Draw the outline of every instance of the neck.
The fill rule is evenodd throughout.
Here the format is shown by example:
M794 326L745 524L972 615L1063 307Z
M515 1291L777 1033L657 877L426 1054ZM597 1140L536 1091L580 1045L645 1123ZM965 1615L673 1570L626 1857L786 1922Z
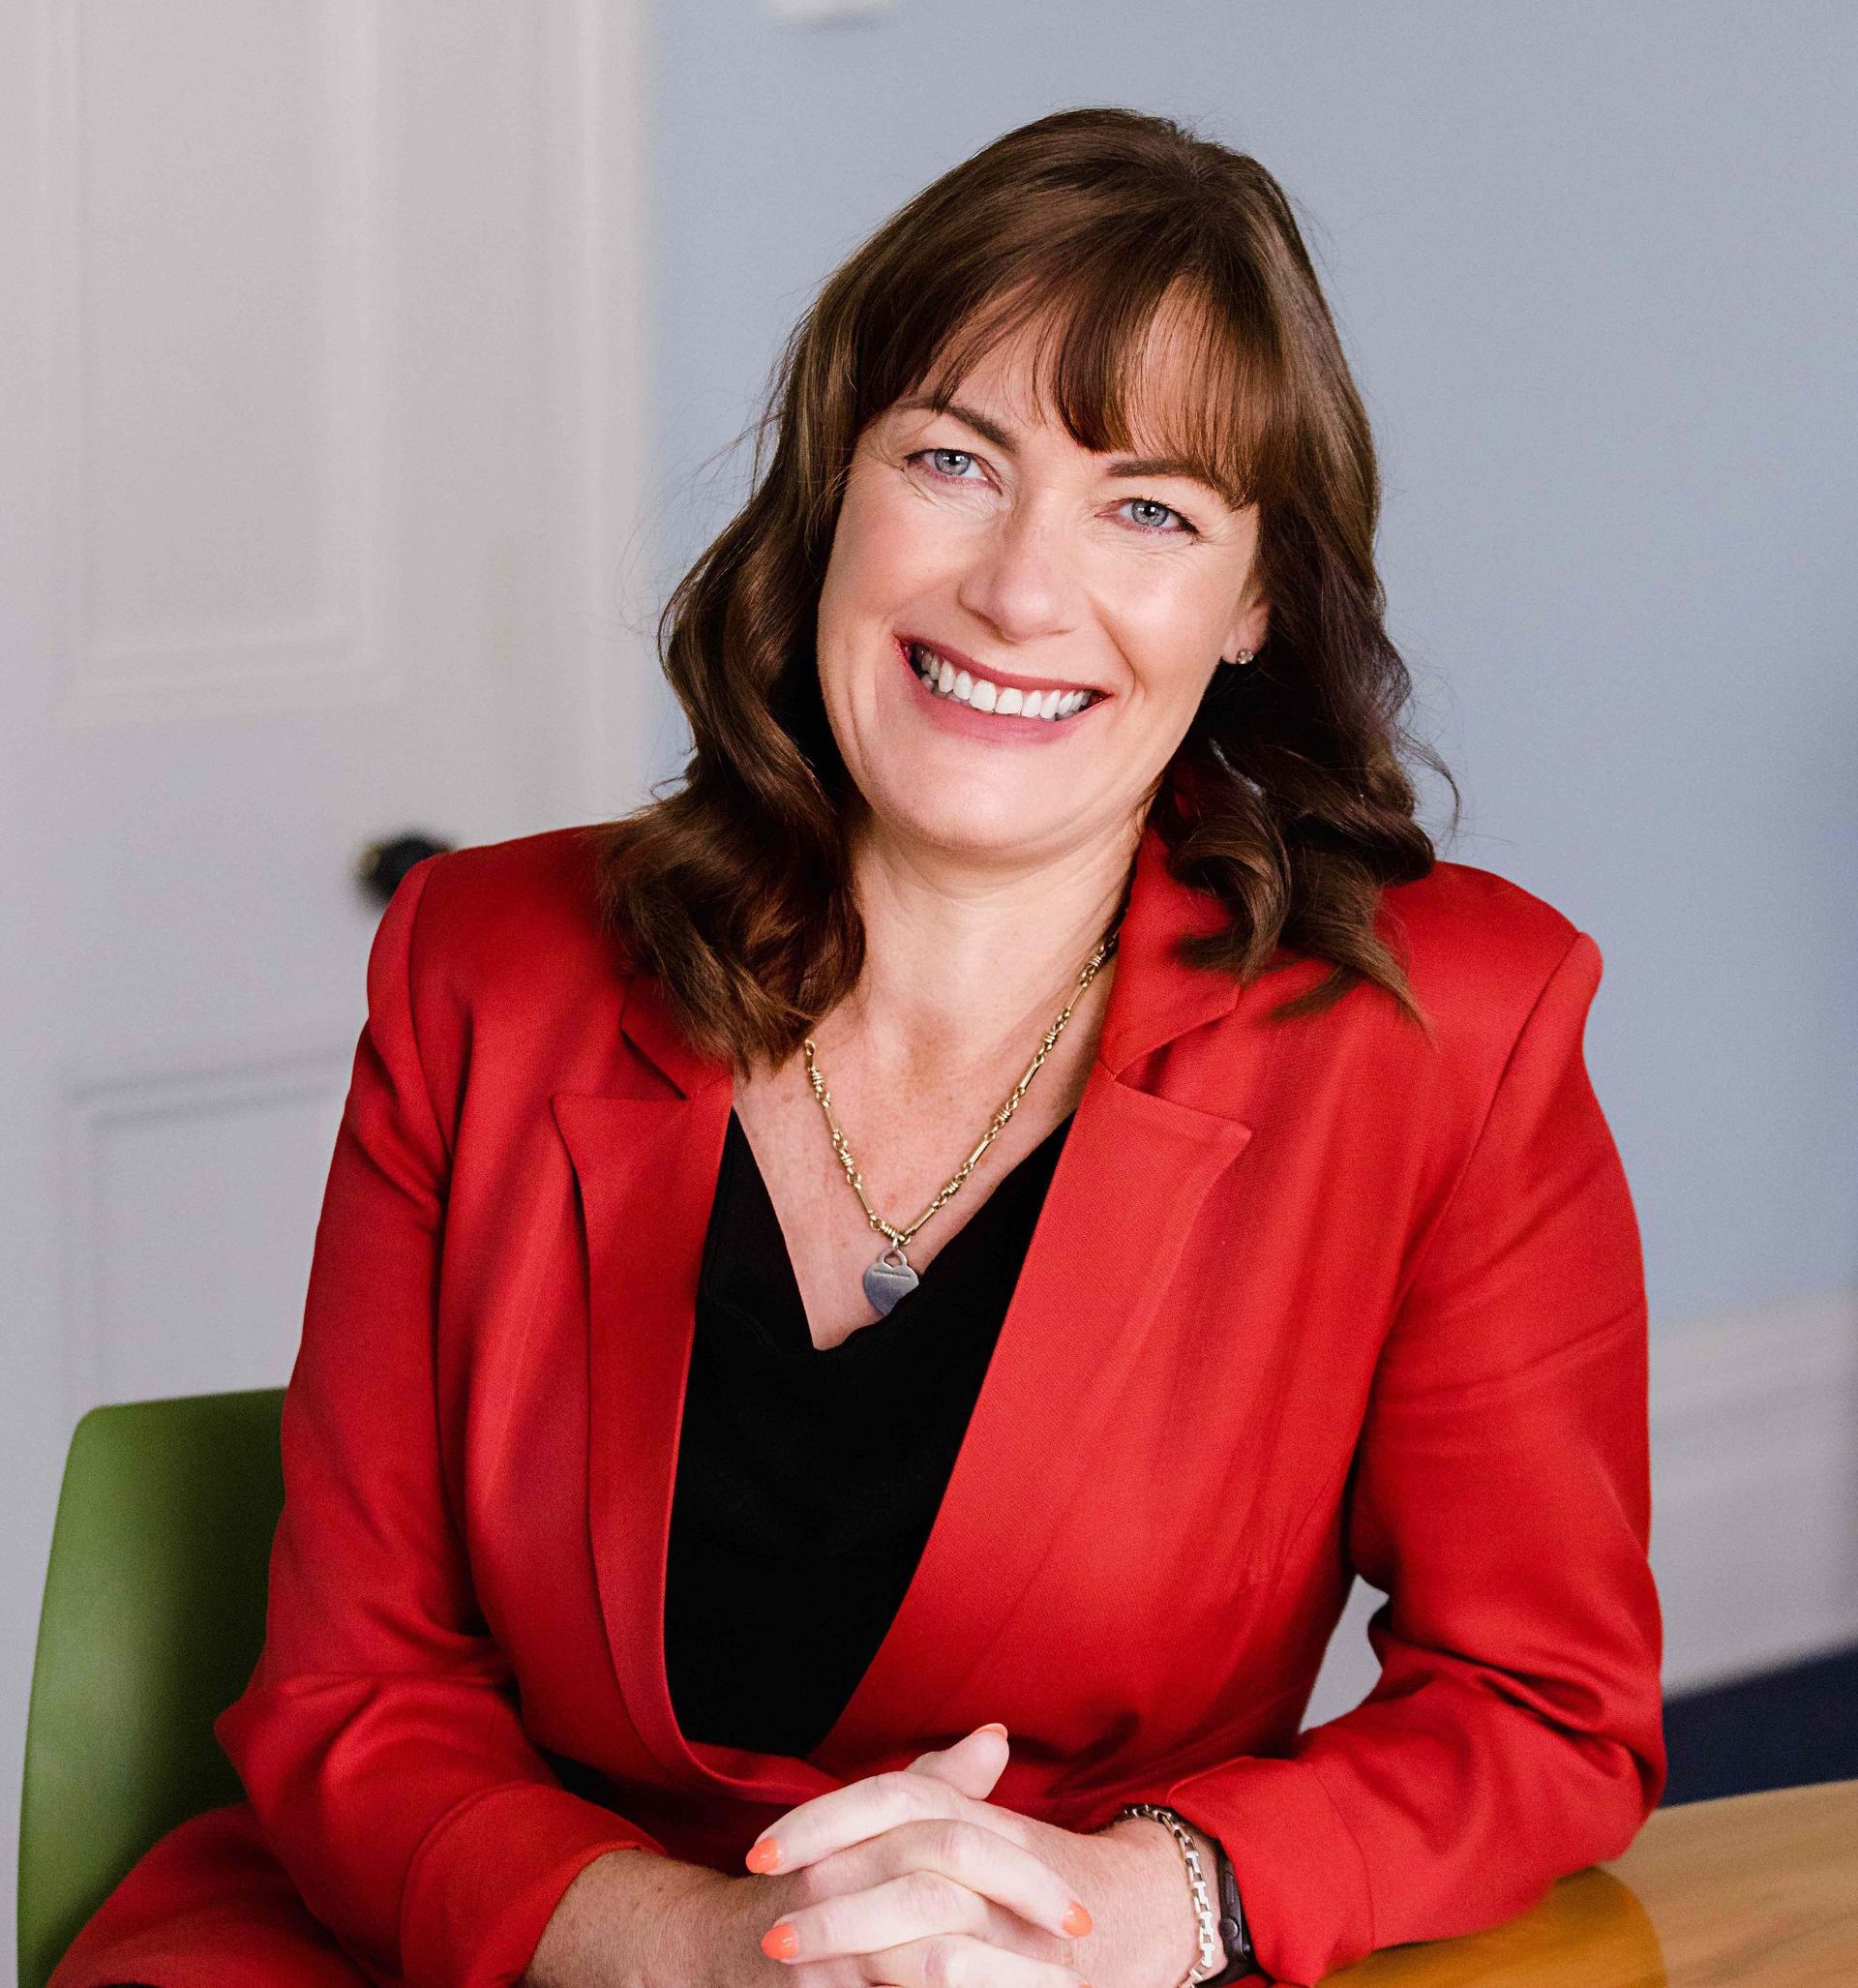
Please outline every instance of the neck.
M853 839L853 878L866 935L866 957L858 987L815 1033L824 1053L828 1041L855 1047L862 1066L911 1093L945 1084L951 1072L1024 1069L1050 1024L1076 993L1083 969L1110 929L1124 897L1140 834L1140 823L1124 824L1044 858L983 861L890 835L869 818ZM1112 952L1074 1009L1064 1039L1067 1052L1095 1039L1115 962Z

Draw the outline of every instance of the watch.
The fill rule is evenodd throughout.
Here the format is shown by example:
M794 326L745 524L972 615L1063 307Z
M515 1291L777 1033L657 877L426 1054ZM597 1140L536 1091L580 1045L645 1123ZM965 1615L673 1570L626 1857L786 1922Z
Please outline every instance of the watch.
M1221 1841L1213 1839L1217 1869L1218 1910L1218 1932L1229 1961L1223 1970L1199 1984L1199 1988L1220 1988L1220 1984L1249 1977L1263 1976L1254 1952L1236 1880L1234 1868Z
M1180 1988L1223 1988L1223 1984L1264 1975L1251 1943L1233 1867L1220 1838L1164 1805L1142 1801L1124 1805L1114 1820L1136 1816L1149 1817L1166 1825L1184 1853L1194 1897L1203 1965L1210 1966L1214 1940L1224 1951L1224 1966L1207 1973L1189 1973ZM1192 1825L1212 1848L1215 1869L1216 1913L1208 1889L1189 1829Z

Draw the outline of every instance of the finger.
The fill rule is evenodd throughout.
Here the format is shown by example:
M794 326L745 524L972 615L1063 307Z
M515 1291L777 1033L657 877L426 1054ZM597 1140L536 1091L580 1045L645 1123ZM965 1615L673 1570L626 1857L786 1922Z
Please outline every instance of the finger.
M990 1795L1009 1756L1005 1726L993 1721L967 1734L946 1748L929 1751L915 1757L904 1770L939 1781L978 1802ZM789 1818L810 1812L819 1797L797 1806L760 1832L743 1858L748 1868L761 1874L799 1868L790 1846L794 1839ZM823 1849L807 1860L815 1862L831 1851Z
M1055 1961L1043 1960L994 1945L974 1936L957 1933L931 1937L876 1953L866 1960L867 1980L895 1984L900 1988L1088 1988L1078 1972Z
M907 1822L957 1815L969 1798L958 1789L934 1774L902 1769L864 1777L798 1804L759 1835L744 1857L749 1869L762 1873L791 1872Z
M975 1800L985 1800L991 1793L1011 1754L1004 1726L994 1723L974 1730L948 1747L922 1753L905 1769L937 1777Z
M789 1911L764 1937L764 1950L775 1958L805 1960L872 1950L941 1931L986 1931L997 1908L1061 1939L1078 1940L1092 1931L1092 1916L1069 1883L1031 1850L981 1823L943 1819L899 1826L885 1835L885 1851L900 1866L892 1877Z

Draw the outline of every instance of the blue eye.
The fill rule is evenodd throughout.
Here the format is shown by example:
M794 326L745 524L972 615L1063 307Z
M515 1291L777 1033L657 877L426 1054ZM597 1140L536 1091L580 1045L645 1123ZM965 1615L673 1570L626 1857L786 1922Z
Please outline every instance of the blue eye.
M1196 529L1184 514L1156 500L1137 497L1127 500L1127 505L1136 507L1178 520L1183 531L1191 535ZM1131 522L1137 523L1140 528L1152 535L1177 535L1171 531L1138 519Z
M1198 528L1184 514L1154 499L1136 497L1125 500L1121 509L1138 508L1151 516L1130 520L1144 536L1198 536ZM971 453L950 447L932 446L915 452L907 460L927 462L932 474L945 481L966 481L976 480L965 473L965 468L944 467L950 463L968 467L976 467L976 458ZM1157 519L1173 519L1177 523L1172 527L1164 526Z

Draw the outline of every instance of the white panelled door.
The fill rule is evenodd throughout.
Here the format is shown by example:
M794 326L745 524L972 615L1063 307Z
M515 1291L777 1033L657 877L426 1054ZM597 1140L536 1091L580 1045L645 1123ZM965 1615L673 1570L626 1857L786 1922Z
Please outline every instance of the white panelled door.
M640 798L648 763L649 616L631 594L644 553L641 27L633 0L539 0L518 7L414 0L20 0L0 10L0 991L4 1551L0 1574L0 1868L9 1885L26 1687L58 1473L75 1418L93 1402L283 1383L292 1362L319 1196L364 1004L364 957L379 909L352 874L364 844L409 828L459 844L614 813Z

